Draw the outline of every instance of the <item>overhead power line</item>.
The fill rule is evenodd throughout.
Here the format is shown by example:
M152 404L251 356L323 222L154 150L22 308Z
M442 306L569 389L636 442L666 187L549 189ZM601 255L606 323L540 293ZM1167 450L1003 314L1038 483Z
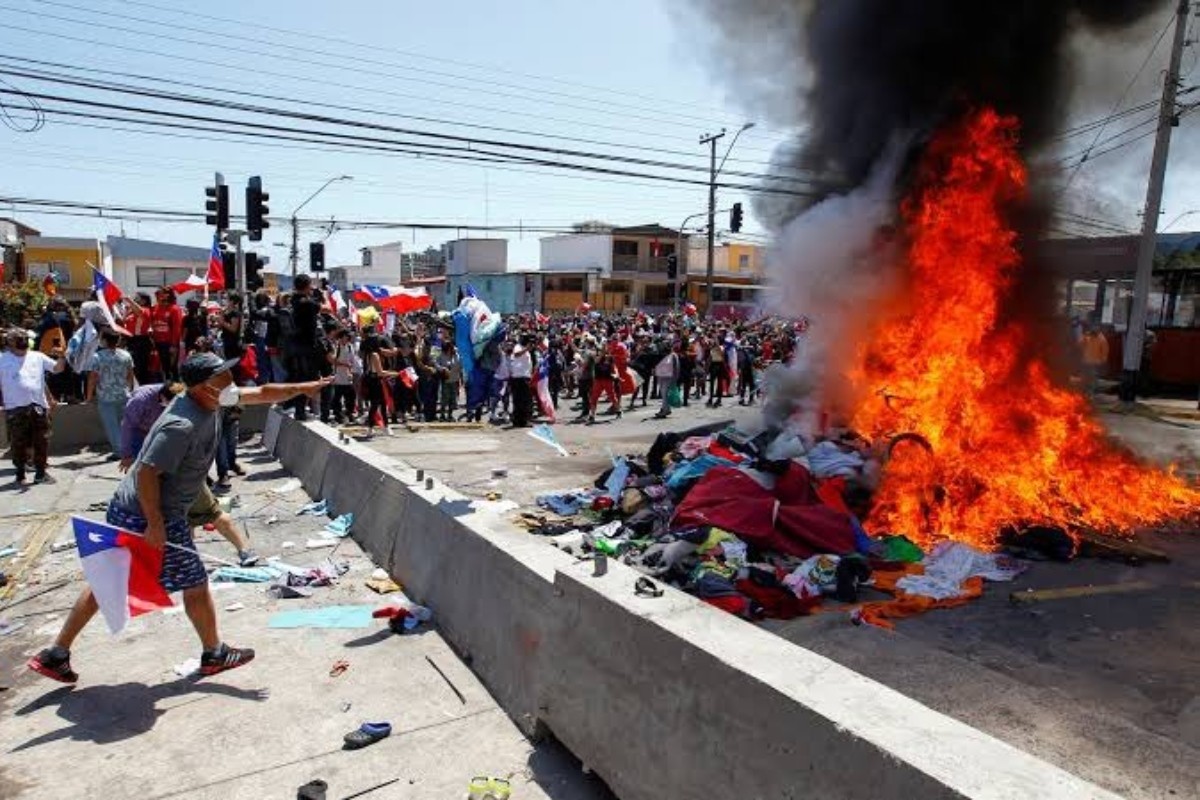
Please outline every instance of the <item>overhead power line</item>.
M0 66L0 74L54 84L179 103L269 116L320 124L376 131L463 144L477 151L479 146L596 160L602 160L700 173L709 171L705 166L629 156L443 133L273 107L184 93L155 90L133 85L78 77L52 71ZM160 116L176 116L189 119L206 120L195 115L182 115L149 108L96 103L71 97L46 95L44 99L54 99L61 102L105 107ZM812 179L729 170L726 174L759 180L768 179L800 184L816 182ZM447 149L441 146L407 142L414 145Z

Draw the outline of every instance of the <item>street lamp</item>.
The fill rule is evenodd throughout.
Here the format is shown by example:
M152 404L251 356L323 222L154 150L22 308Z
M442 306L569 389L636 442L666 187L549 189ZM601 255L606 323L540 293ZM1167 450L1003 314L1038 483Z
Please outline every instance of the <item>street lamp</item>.
M317 190L292 211L290 220L291 226L290 268L293 280L296 276L298 259L298 222L297 215L299 211L333 183L341 181L352 181L354 176L346 175L340 175L329 179Z
M700 144L710 144L710 168L708 220L705 316L711 313L713 299L714 283L716 184L719 174L741 134L754 127L755 123L749 122L742 125L735 134L718 166L716 159L716 141L727 134L724 128L717 134L707 134L700 137Z

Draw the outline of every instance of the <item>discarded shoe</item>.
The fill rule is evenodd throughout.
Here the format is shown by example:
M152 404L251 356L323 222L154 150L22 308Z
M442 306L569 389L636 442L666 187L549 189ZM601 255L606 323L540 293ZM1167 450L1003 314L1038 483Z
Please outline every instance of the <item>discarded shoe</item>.
M351 750L364 748L390 736L392 729L390 724L385 722L374 723L364 722L358 729L349 733L344 736L344 749Z
M323 516L328 514L328 500L322 499L307 504L297 511L297 515L308 515Z

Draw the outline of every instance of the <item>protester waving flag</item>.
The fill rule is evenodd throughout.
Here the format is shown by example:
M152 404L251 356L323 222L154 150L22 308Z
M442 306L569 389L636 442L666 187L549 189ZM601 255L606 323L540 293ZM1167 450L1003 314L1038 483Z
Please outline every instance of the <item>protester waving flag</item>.
M73 517L72 524L84 574L102 614L112 634L120 632L132 617L173 605L159 581L163 558L162 551L147 544L142 537L99 522Z

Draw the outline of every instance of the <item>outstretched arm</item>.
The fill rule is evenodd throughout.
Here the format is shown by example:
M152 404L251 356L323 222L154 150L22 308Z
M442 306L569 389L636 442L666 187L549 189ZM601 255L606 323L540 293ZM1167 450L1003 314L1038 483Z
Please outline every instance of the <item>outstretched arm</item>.
M333 380L332 376L313 381L300 383L278 384L270 384L254 387L241 387L239 392L241 405L269 405L281 402L300 394L315 395L324 387L331 384Z

